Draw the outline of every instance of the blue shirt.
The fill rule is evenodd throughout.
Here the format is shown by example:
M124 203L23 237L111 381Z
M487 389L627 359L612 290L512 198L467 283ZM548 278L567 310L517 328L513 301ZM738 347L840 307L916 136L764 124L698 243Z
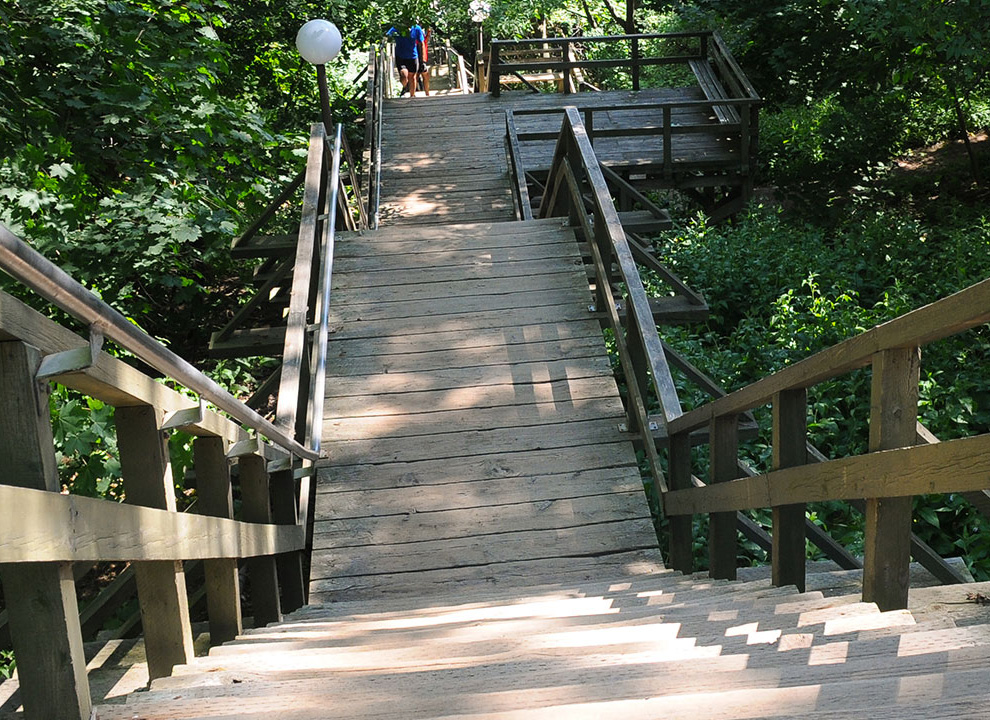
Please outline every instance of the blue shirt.
M425 42L425 33L419 25L413 25L409 31L408 36L404 36L398 32L394 26L385 34L391 36L395 36L395 54L397 58L406 59L419 59L417 42Z

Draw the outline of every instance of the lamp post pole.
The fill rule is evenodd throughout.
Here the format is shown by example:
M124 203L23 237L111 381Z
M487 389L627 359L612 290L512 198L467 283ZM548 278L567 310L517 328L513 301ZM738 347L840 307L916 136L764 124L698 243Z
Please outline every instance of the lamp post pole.
M301 27L296 36L296 46L301 56L316 67L321 107L322 120L327 137L332 133L332 117L325 65L339 53L342 43L341 34L334 24L326 20L316 19L309 21Z

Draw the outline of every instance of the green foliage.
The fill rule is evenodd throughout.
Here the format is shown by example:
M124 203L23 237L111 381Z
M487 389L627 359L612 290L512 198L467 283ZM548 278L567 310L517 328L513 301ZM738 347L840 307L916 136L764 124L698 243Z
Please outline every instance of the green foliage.
M105 497L118 500L122 498L121 469L117 448L115 428L113 424L113 408L96 399L84 397L58 384L50 396L50 403L57 462L61 483L70 493L94 497Z
M16 663L12 651L4 650L0 650L0 679L7 679L11 677L16 667Z

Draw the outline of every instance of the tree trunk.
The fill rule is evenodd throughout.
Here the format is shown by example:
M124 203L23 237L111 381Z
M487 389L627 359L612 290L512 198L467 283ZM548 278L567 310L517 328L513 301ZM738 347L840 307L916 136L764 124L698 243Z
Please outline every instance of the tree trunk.
M953 85L949 85L949 89L952 94L957 117L958 125L964 141L970 164L972 176L978 187L983 185L979 164L974 150L971 143L966 120L966 115L961 104L958 93Z

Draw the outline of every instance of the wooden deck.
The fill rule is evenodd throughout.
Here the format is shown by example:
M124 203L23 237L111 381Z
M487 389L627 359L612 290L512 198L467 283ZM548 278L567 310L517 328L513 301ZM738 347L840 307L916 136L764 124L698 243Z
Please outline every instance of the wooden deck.
M618 428L624 416L597 320L589 318L589 284L573 232L556 219L521 223L481 223L437 226L397 225L375 233L346 235L339 244L334 291L334 319L323 443L331 459L321 466L311 590L316 601L374 597L396 593L421 595L556 575L567 577L631 563L662 567L630 438Z

